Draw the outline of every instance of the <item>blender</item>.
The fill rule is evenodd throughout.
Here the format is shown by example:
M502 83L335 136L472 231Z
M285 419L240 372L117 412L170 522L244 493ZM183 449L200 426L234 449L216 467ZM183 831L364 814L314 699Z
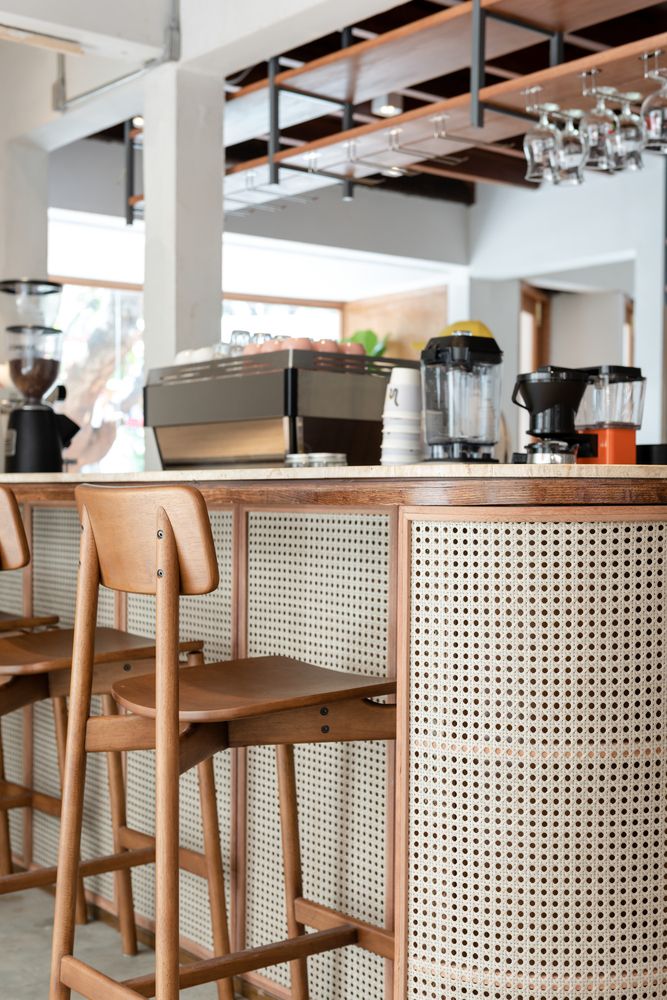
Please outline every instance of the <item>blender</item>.
M517 377L512 398L515 404L527 410L530 416L529 434L537 440L526 447L526 453L515 454L514 461L532 464L575 464L580 451L590 452L592 443L589 435L578 434L575 425L576 415L590 379L589 374L585 370L546 365L533 372L521 374Z
M596 440L595 454L588 457L581 457L579 461L589 464L637 464L636 432L641 427L646 380L639 368L622 366L603 365L582 369L590 377L576 417L576 427Z
M5 443L6 472L61 472L63 466L62 449L68 446L79 429L78 425L62 414L56 414L45 398L55 385L59 374L63 332L52 325L56 318L62 286L51 282L21 279L0 282L0 309L5 317L10 316L17 320L6 327L6 336L10 378L22 397L22 403L10 413ZM64 398L64 387L59 387L58 398Z
M498 439L500 408L502 353L489 329L479 321L469 320L451 324L436 338L430 340L421 355L422 388L425 437L429 460L473 462L478 461L494 461L493 450Z

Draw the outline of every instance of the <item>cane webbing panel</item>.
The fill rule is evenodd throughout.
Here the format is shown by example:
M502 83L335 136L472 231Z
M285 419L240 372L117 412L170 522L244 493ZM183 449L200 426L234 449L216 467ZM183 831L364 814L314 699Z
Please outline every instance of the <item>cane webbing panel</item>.
M386 673L389 575L389 519L386 515L337 513L299 514L258 512L249 514L248 581L248 655L286 654L326 667L381 676ZM305 896L367 920L383 924L386 847L386 747L378 743L297 747L296 760ZM248 863L247 944L253 946L279 939L286 934L275 755L271 747L248 750ZM352 947L308 960L312 1000L337 1000L350 997L379 1000L383 997L383 960ZM265 970L264 976L283 985L289 985L289 970L282 966Z
M0 720L6 779L20 784L23 782L22 761L23 715L22 711L16 711ZM0 610L20 614L23 610L23 570L0 572ZM22 832L23 810L11 810L9 814L10 834L14 854L20 854Z
M600 1000L644 1000L667 996L667 778L663 741L665 689L665 547L667 528L664 522L494 523L423 520L412 524L408 922L408 997L412 1000L558 1000L583 996Z
M76 598L78 555L81 531L76 511L69 509L58 510L36 508L33 512L33 607L35 614L56 614L60 616L60 624L66 626L73 624ZM98 625L112 627L114 623L113 605L114 596L112 591L102 587L99 592Z

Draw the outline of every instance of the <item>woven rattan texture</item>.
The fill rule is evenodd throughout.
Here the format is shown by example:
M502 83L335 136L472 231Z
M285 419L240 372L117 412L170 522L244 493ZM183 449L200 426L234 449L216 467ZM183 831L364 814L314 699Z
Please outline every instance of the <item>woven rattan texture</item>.
M231 658L232 652L232 515L228 512L212 512L211 520L220 573L220 585L217 591L204 597L181 598L181 638L204 639L206 660L212 662ZM128 758L128 822L131 827L152 834L154 830L154 799L155 775L154 754L150 752L131 753ZM207 884L200 878L181 872L180 883L181 933L190 940L208 949L212 946ZM217 755L214 761L224 869L229 904L231 845L231 762L229 753ZM196 770L191 770L181 777L180 796L180 823L181 845L201 852L203 846ZM143 916L153 920L155 914L154 867L148 866L133 870L132 876L136 911ZM130 595L128 599L128 629L147 635L154 635L155 609L154 597Z
M417 521L412 527L410 691L408 1000L558 1000L583 996L600 1000L644 1000L667 996L666 950L667 780L664 749L665 649L665 547L667 527L664 523L465 523Z
M0 723L5 760L5 774L7 779L19 783L23 782L22 767L22 711L17 711L3 718ZM21 613L23 609L23 571L0 571L0 610L15 613ZM9 815L11 842L15 854L21 854L21 843L23 814L21 810L12 810Z
M383 514L299 514L258 512L249 514L248 581L248 655L286 654L338 670L385 675L387 660L389 548L389 518ZM370 921L382 924L386 851L386 748L382 743L297 747L297 774L305 896ZM269 748L249 749L247 939L250 946L276 940L285 935L281 850L274 751ZM383 961L353 947L309 960L311 1000L381 1000L383 993ZM283 985L289 984L288 970L283 966L266 970L266 976Z

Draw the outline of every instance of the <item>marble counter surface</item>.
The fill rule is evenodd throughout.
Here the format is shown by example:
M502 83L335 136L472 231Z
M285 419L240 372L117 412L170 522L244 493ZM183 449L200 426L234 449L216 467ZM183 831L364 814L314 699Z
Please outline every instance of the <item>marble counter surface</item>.
M322 480L471 479L616 479L643 479L660 480L667 479L667 465L565 465L555 466L533 465L446 463L423 463L413 465L391 466L369 466L290 469L282 467L226 469L196 469L177 471L149 471L106 474L54 473L32 473L0 474L0 482L9 485L21 483L48 483L61 484L87 482L92 483L213 482Z

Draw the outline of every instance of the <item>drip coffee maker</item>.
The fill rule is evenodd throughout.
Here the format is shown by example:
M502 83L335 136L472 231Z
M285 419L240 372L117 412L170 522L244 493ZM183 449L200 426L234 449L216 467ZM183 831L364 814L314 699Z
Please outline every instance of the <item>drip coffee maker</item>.
M62 286L57 283L22 280L0 282L1 312L15 320L6 329L9 374L14 385L23 398L22 403L10 413L6 441L6 471L11 472L62 472L62 449L68 446L80 427L65 415L56 413L45 399L57 382L60 366L63 332L52 325L56 318ZM59 387L58 398L64 398L64 387Z
M493 461L493 448L498 439L499 424L502 353L487 326L477 321L465 321L449 325L439 337L430 340L422 354L422 385L426 443L431 460L454 461Z
M515 455L515 461L533 464L574 464L580 451L587 452L591 444L589 436L578 433L575 426L576 415L590 379L589 373L583 370L546 365L536 371L518 375L512 398L515 404L527 410L530 416L528 433L537 440L526 447L526 455L521 454Z
M636 432L641 427L646 379L639 368L609 365L581 369L590 377L575 421L577 429L596 438L595 454L589 457L583 457L579 460L589 464L637 464Z

